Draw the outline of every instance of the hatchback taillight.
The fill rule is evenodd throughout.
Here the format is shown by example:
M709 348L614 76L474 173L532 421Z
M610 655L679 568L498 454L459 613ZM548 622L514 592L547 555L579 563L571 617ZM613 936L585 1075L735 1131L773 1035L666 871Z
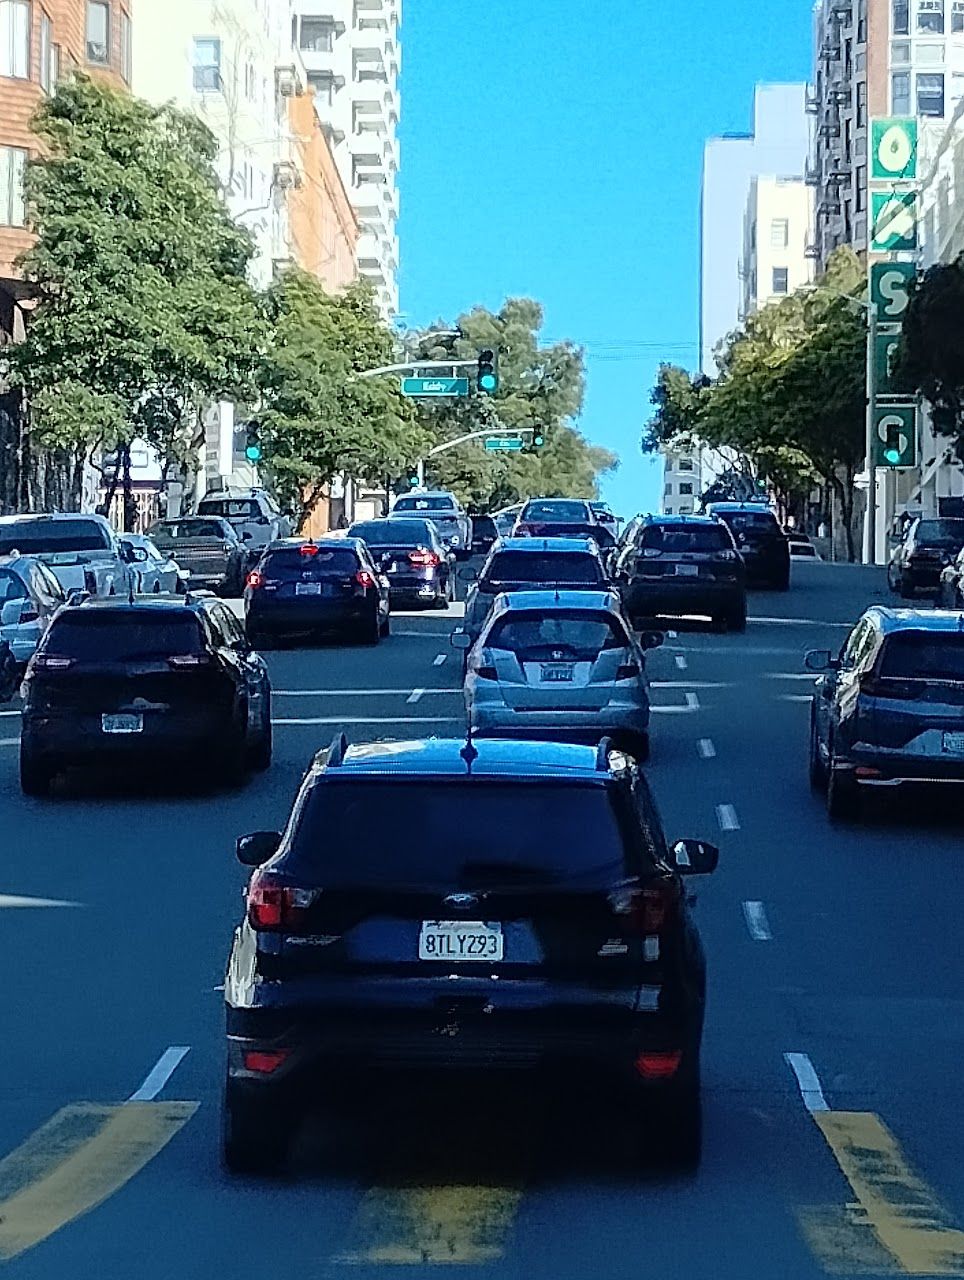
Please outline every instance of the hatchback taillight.
M259 570L252 570L247 574L246 581L246 586L253 589L257 589L263 586L264 582L264 576Z
M272 872L256 871L252 877L247 891L247 911L250 924L257 930L272 931L298 932L307 922L309 910L321 891L289 885L282 881Z
M409 560L413 565L424 567L436 567L441 563L441 559L439 555L433 551L420 548L409 552L408 556Z
M375 586L375 577L368 571L363 569L355 573L355 581L365 589L369 589Z
M611 899L615 914L628 916L631 932L640 937L657 936L666 932L675 923L679 901L679 893L676 883L671 879L657 881L644 887L618 892Z

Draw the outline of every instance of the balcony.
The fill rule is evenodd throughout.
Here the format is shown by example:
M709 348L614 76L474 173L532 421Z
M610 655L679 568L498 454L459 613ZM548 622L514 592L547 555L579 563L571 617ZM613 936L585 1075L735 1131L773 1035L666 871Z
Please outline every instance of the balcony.
M832 62L840 59L842 50L839 41L829 40L824 41L819 50L819 57L821 61Z
M805 108L808 114L816 115L820 114L821 102L819 94L815 86L809 85L806 92Z
M818 130L819 136L824 139L839 138L841 134L841 130L839 121L832 121L821 124Z
M806 164L804 176L806 185L813 187L820 187L823 181L822 172L822 167L818 162L810 161Z
M852 93L850 87L839 87L831 90L828 95L828 100L831 105L838 107L850 108L852 101Z
M828 219L839 215L842 210L841 202L837 198L829 197L821 201L817 208L818 216Z
M805 246L804 251L804 256L809 260L819 260L821 256L821 251L820 247L816 242L808 241Z

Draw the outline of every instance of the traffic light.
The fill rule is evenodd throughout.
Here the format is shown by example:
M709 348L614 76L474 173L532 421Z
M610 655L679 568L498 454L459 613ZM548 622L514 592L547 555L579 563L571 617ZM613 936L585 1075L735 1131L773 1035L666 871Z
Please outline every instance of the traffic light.
M251 426L247 432L245 452L245 456L248 462L255 464L259 462L262 458L262 449L255 429Z
M532 443L534 448L541 448L545 443L545 436L541 430L537 430L533 437Z
M903 443L901 437L901 424L892 422L887 425L883 456L886 463L890 465L895 466L900 463L903 452Z
M419 475L417 470L413 466L410 470L407 477L409 485L413 490L419 486Z
M499 384L498 363L498 353L492 349L485 349L479 352L477 372L477 386L480 393L487 395L494 395L498 389Z

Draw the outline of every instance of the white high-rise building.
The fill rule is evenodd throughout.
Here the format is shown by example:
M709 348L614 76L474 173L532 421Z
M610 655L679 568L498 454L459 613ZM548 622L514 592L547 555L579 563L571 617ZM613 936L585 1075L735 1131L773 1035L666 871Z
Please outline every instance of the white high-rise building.
M744 219L744 234L741 276L743 291L741 321L770 302L778 300L813 280L812 261L807 255L812 226L812 190L802 178L786 178L774 175L760 175L752 177Z
M357 250L359 273L373 281L383 315L389 320L398 313L398 191L399 147L397 134L400 112L399 81L401 56L399 34L402 0L294 0L294 42L304 62L320 118L326 123L333 153L362 227Z

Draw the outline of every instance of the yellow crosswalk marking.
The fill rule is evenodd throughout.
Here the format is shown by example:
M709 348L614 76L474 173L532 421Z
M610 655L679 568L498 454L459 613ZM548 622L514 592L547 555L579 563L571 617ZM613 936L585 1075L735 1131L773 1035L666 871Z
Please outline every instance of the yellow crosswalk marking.
M0 1163L0 1260L12 1260L113 1195L155 1157L197 1110L197 1102L154 1102L114 1105L76 1104L63 1108Z
M482 1265L500 1260L521 1199L521 1191L509 1187L453 1186L375 1187L364 1198L352 1226L349 1248L335 1260L350 1265Z

